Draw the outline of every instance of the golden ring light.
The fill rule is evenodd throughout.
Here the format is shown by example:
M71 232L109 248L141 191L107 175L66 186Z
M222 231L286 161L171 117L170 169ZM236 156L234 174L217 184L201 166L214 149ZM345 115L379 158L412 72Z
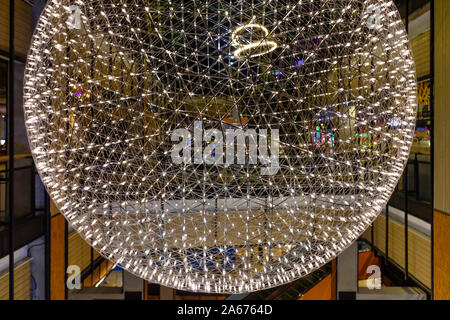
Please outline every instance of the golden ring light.
M232 34L232 44L239 48L232 53L238 60L244 56L244 53L252 50L256 48L267 48L260 52L250 55L250 57L256 57L264 55L269 53L273 51L278 48L278 44L274 41L270 41L264 40L247 44L242 44L237 38L239 33L244 30L250 28L259 29L263 31L266 37L270 34L267 28L259 24L250 23L237 28Z

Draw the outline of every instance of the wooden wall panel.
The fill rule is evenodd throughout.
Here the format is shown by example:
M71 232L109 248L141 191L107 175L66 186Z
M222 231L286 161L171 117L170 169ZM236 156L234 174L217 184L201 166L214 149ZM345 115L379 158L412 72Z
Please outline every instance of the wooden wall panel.
M401 222L397 221L393 219L389 219L389 233L388 237L389 243L389 255L390 259L397 263L400 267L405 268L405 233L403 221Z
M385 225L385 217L384 215L380 215L376 221L374 223L374 245L380 250L384 252L385 252L385 234L386 230ZM370 240L370 234L369 236L369 242Z
M65 300L65 228L65 219L61 214L51 217L51 236L50 249L51 253L50 262L50 296L51 300Z
M435 63L435 130L434 134L435 144L435 174L434 178L435 188L435 194L434 198L436 210L450 214L450 111L450 60L449 56L450 48L450 1L446 0L436 0L435 3Z
M75 265L79 266L81 271L82 271L90 267L91 261L91 247L84 240L76 231L72 231L69 235L68 244L68 265ZM84 280L83 286L87 287L91 286L95 284L108 273L112 268L114 264L111 261L104 260L101 265L97 267L91 275ZM94 250L93 256L95 262L100 256L100 254Z
M429 288L431 288L431 241L430 237L411 227L408 229L408 267L410 274ZM403 268L405 267L405 243L404 239L405 235L404 223L390 217L389 222L389 258ZM374 222L374 244L381 252L385 253L385 239L386 219L384 213ZM371 242L370 229L363 234L362 238Z
M16 263L14 273L14 296L15 300L31 300L31 270L30 272L31 264L31 258L26 258ZM7 269L0 273L0 300L9 300L9 273Z
M95 251L94 249L94 254L93 255L94 261L101 256L100 255L97 251Z
M370 227L362 234L361 238L366 240L370 242L371 242L371 233L372 227Z
M32 7L22 0L15 0L15 53L22 58L26 58L30 44L32 32L31 28L32 18ZM9 51L9 0L2 0L0 3L0 50L5 51Z
M427 31L410 40L416 66L416 70L417 78L422 78L422 77L430 75L431 71L430 64L430 31Z
M409 229L408 236L408 267L410 274L429 288L431 288L431 267L432 269L431 260L431 238L428 236L414 229Z
M79 266L81 271L85 269L90 265L91 261L91 248L81 237L76 231L72 231L69 235L68 252L68 265L75 265Z
M434 166L435 170L434 183L435 188L434 201L435 210L434 217L434 294L435 299L450 299L450 217L445 214L450 214L450 96L450 61L449 57L450 47L450 38L449 34L450 26L450 1L446 0L435 0L435 37L434 41L435 47L435 120L434 138L435 144L435 161Z
M26 58L30 45L32 33L32 28L31 24L32 20L32 7L28 4L21 0L16 0L15 3L15 51L18 56Z
M450 300L450 216L435 211L434 216L434 298L438 300Z
M368 267L374 265L381 266L381 260L380 258L376 256L374 252L368 251L370 252L360 252L358 255L358 280L366 280L372 275L368 273L367 272Z
M321 281L314 287L305 294L298 300L333 300L332 289L332 275L329 275Z
M146 279L144 282L144 300L148 300L148 282Z
M0 50L4 51L8 51L9 49L9 1L0 1Z
M337 259L333 259L332 263L331 280L331 300L337 300Z
M59 214L60 213L58 208L56 206L54 202L50 198L50 210L51 216L55 216Z

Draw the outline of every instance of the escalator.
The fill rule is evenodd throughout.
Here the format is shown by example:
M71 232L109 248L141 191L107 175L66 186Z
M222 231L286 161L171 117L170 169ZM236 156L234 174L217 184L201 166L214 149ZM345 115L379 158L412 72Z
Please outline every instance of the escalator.
M318 284L331 273L332 269L331 263L328 264L308 275L298 280L288 284L282 286L260 291L247 294L239 295L233 295L229 296L226 300L297 300Z

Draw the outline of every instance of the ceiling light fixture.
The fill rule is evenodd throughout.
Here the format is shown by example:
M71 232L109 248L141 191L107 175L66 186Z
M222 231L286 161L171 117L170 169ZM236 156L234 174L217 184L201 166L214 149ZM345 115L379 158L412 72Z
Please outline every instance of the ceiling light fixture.
M333 259L354 242L376 219L394 191L407 163L414 132L417 101L415 67L405 28L392 0L360 0L180 1L49 0L36 28L26 66L24 86L24 109L27 132L36 167L53 201L74 229L103 256L139 277L181 290L215 293L238 293L260 290L281 285L305 276ZM204 162L205 156L212 158L226 154L226 136L228 132L257 137L258 145L239 149L249 152L235 162ZM195 160L179 164L172 162L173 134L177 129L186 140ZM275 145L279 159L273 175L261 175L261 153L268 154L270 144ZM224 144L210 138L222 135Z

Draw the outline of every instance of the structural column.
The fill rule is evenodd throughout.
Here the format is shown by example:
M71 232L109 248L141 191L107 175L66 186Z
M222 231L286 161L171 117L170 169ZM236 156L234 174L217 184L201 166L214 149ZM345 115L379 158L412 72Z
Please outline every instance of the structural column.
M14 300L14 256L15 246L14 239L15 241L14 206L14 173L15 169L14 158L14 93L15 58L14 43L14 17L15 11L14 0L10 0L9 3L10 8L9 17L9 52L8 75L8 92L7 115L8 125L7 123L8 135L8 152L9 156L8 167L8 199L7 204L8 202L9 238L9 296L10 300Z
M174 289L166 287L161 285L160 288L160 300L174 300Z
M435 100L434 111L434 209L433 234L433 265L434 299L450 299L450 256L449 252L450 234L450 198L449 194L450 186L450 78L450 61L448 54L450 51L450 1L446 0L434 0L434 73L435 79L434 84L435 88L434 93Z
M65 230L66 226L65 219L61 214L57 214L51 217L50 234L50 300L64 300L66 297L66 247L65 243L66 241Z
M358 244L359 243L355 242L337 258L337 285L336 283L337 291L337 296L338 300L355 300L358 287Z
M143 300L144 296L145 286L146 285L145 281L138 277L124 270L123 273L123 281L124 299L127 300Z

